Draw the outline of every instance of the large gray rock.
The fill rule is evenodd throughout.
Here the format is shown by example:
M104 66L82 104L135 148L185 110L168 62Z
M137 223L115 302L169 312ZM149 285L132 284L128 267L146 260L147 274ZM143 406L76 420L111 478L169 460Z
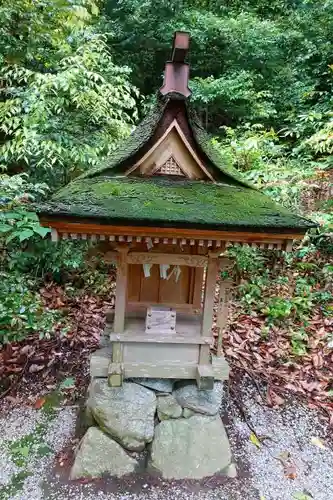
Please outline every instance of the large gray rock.
M84 410L83 418L84 420L83 424L88 428L88 427L95 426L96 423L93 416L92 412L90 408L86 406Z
M202 416L194 416L188 419L167 420L163 421L156 427L154 440L152 444L150 460L149 464L152 469L159 472L164 479L201 479L227 469L231 461L231 455L229 443L223 424L219 416L212 417Z
M184 408L182 414L183 418L190 418L195 415L198 416L198 413L194 412L194 411L187 408Z
M177 402L173 394L165 396L158 396L157 403L157 412L159 420L165 420L171 418L180 418L182 415L182 408Z
M138 462L127 454L119 444L96 427L90 427L83 438L78 449L70 474L70 479L77 479L85 477L94 478L102 476L104 474L108 474L119 477L132 472L138 467Z
M156 396L154 392L142 386L132 383L126 382L120 387L109 387L106 379L94 379L91 384L87 406L101 429L112 437L128 450L137 451L143 450L146 444L152 441L154 433L154 417L156 409Z
M219 382L215 382L214 389L210 391L204 390L199 390L195 383L183 384L173 392L174 395L178 403L183 407L191 410L196 413L213 416L217 414L221 403L222 391L222 384Z
M174 379L167 379L141 378L137 378L133 379L128 380L136 383L153 390L157 392L158 393L172 393L174 383Z

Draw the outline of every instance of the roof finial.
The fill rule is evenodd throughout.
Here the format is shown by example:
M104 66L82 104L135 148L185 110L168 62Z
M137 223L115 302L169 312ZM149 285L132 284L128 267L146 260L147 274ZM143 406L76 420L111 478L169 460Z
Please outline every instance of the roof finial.
M189 33L185 32L177 31L174 36L172 51L171 61L166 62L165 69L163 86L160 89L161 94L164 95L174 92L182 95L186 98L190 96L191 92L188 86L189 76L189 65L184 62L189 49L190 39Z

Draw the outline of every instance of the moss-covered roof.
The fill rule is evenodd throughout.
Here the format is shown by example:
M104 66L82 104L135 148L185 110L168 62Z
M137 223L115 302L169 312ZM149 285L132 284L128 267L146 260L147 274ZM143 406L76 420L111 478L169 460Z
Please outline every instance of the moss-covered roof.
M267 230L271 228L305 230L313 226L312 222L292 214L287 210L275 204L270 198L256 190L247 187L214 183L203 181L173 180L164 177L138 178L121 176L113 177L100 175L92 178L79 178L58 192L48 204L40 205L39 212L48 215L89 219L97 219L103 223L123 224L127 222L131 224L158 225L169 227L188 227L220 229L220 230L233 228L237 229L251 228Z
M197 152L206 166L213 170L217 182L178 180L156 176L138 178L125 176L124 172L145 153L163 130L163 121L173 108L174 101L179 99L179 95L169 95L156 100L155 106L124 143L104 162L81 176L53 196L49 202L37 207L38 212L43 216L71 219L97 220L102 223L132 225L138 224L174 227L211 228L223 230L232 228L242 230L253 228L257 231L273 231L277 229L304 232L315 224L277 205L269 198L244 181L238 172L225 166L219 152L213 147L209 138L192 109L189 101L185 102L182 112L188 124L187 131Z
M127 168L126 161L136 154L153 136L167 107L170 100L175 99L175 95L167 96L157 98L151 110L134 130L127 140L122 143L108 158L81 176L83 178L88 178L107 173L116 174L124 172ZM207 157L216 171L229 178L229 181L245 186L250 186L236 170L226 165L218 150L211 144L210 138L199 121L195 112L191 106L190 101L186 100L185 104L188 118L198 149L202 151Z
M167 104L167 100L156 100L155 104L150 111L124 142L120 144L114 152L107 158L96 166L79 177L82 178L87 178L94 177L108 171L114 170L118 167L121 167L126 160L134 155L151 139L161 119L165 108Z
M199 149L203 152L214 166L222 173L238 184L248 187L254 188L251 184L245 181L237 170L225 164L225 161L217 148L211 143L211 138L203 127L192 108L188 104L188 114L189 120L194 137Z

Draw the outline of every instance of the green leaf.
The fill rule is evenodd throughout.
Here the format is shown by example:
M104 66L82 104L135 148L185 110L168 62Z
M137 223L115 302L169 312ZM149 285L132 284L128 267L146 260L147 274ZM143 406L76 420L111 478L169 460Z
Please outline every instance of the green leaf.
M6 242L7 244L16 238L18 238L20 233L21 232L16 231L12 232L6 239Z
M309 492L296 492L291 496L296 500L312 500L313 498L311 494L311 496L307 493Z
M260 449L261 448L261 444L258 438L254 432L253 431L250 435L249 439L256 447Z
M91 8L91 13L96 16L99 14L99 10L98 6L94 3L92 3Z
M34 232L38 234L42 237L44 238L47 234L51 232L50 228L46 228L41 226L36 226L38 227L34 227Z
M32 237L34 234L33 230L27 229L21 232L20 231L19 238L20 242L21 242Z
M75 379L72 377L67 377L67 378L63 380L60 384L59 388L62 389L71 389L75 387Z
M0 214L0 218L3 219L18 219L22 218L22 214L18 212L3 212Z
M37 214L34 212L26 212L25 216L26 216L27 219L38 222L39 220Z
M23 457L27 458L29 455L30 451L30 447L28 446L24 446L22 447L13 448L12 451L12 452L20 455Z
M47 444L43 444L38 447L37 454L39 457L43 457L48 455L52 453L53 452L52 448L48 445Z
M0 224L0 233L5 233L13 229L14 228L10 225L6 224Z

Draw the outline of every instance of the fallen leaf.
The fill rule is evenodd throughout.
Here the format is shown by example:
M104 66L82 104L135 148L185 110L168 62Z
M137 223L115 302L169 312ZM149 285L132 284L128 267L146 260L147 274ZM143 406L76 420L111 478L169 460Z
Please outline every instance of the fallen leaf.
M35 410L36 409L38 409L42 408L46 401L47 400L43 397L38 399L37 399L34 405Z
M58 308L60 308L64 306L66 304L59 298L61 297L57 297L56 300L56 305L54 305Z
M28 354L29 354L32 349L33 348L29 345L25 345L20 351L20 353L25 355Z
M5 400L13 404L17 403L20 400L17 398L9 395L7 396L6 396Z
M261 444L260 441L254 432L253 431L250 435L249 439L256 447L260 449L261 448Z
M292 480L296 479L297 475L297 470L295 466L293 465L287 465L284 469L284 474L288 479L292 479Z
M280 453L277 457L281 462L286 463L290 458L290 453L288 451L284 451Z
M270 386L267 392L267 401L269 405L273 407L282 406L285 402L285 400L274 391L273 391L271 387Z
M313 498L311 494L311 497L308 493L302 492L296 492L292 495L294 499L299 500L311 500Z
M29 373L33 373L38 372L42 370L43 370L44 366L43 365L39 365L33 364L29 367Z
M320 439L316 437L312 437L310 443L322 449L326 449L326 447Z
M312 360L313 364L315 368L321 368L323 366L324 362L322 356L318 353L314 354L313 353Z

